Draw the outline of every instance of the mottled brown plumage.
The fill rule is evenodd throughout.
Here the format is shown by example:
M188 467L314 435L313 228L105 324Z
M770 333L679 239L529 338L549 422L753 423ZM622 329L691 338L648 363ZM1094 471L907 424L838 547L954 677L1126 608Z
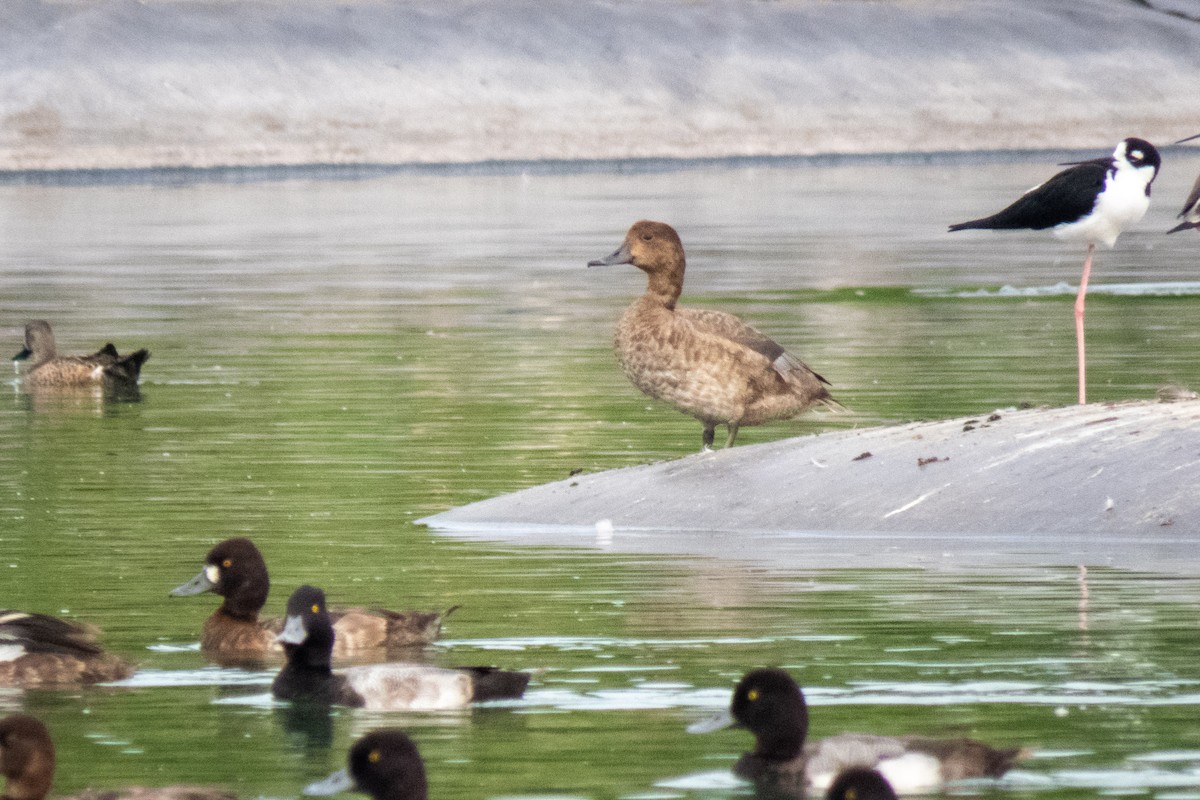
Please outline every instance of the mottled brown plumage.
M0 771L6 779L4 797L13 800L43 800L51 789L55 768L55 751L53 741L45 725L35 718L24 714L15 714L0 720ZM159 788L133 787L116 790L87 790L63 800L235 800L235 795L221 790L198 786L176 785Z
M223 597L222 605L204 622L201 641L202 650L216 660L227 663L258 659L272 653L283 653L276 637L283 629L282 618L258 616L268 597L270 584L266 563L257 546L248 538L236 537L219 542L207 554L204 568L191 580L173 590L171 595L182 596L213 592ZM444 612L398 611L359 608L331 611L336 631L335 655L339 657L360 654L365 650L416 647L431 644L440 634L444 619L456 606Z
M734 443L739 427L795 417L815 404L837 405L823 385L827 381L777 343L728 312L677 307L685 275L685 253L677 233L668 224L643 220L632 225L620 249L606 258L589 262L589 266L631 263L649 276L646 293L629 307L618 324L614 345L625 376L643 393L665 401L702 422L704 448L712 446L717 424L728 426L727 448Z
M142 364L149 358L149 352L143 349L122 357L110 342L91 356L61 356L57 354L54 333L46 320L34 320L27 324L25 330L25 348L14 356L14 361L29 360L21 382L29 390L82 387L100 385L115 388L137 387Z
M133 674L134 668L122 659L104 651L96 641L96 631L92 628L47 615L10 610L0 610L0 686L15 686L25 688L54 687L71 687L124 679Z

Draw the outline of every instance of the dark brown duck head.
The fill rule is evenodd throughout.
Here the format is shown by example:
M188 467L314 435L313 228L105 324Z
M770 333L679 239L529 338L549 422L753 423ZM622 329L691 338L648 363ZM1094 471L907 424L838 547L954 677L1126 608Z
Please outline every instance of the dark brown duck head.
M169 592L174 596L188 596L209 592L213 592L223 597L222 611L235 618L255 620L267 600L270 584L266 565L261 553L251 540L241 537L224 540L212 548L206 556L204 568L194 578Z
M588 266L604 266L618 264L632 264L646 273L649 279L646 297L662 303L667 309L673 309L682 291L685 269L685 254L680 238L675 230L667 223L643 220L634 224L629 230L621 247L609 256L588 262Z
M41 800L50 792L55 766L55 754L53 742L47 729L39 720L25 714L15 714L0 720L0 770L7 782L3 796L12 800Z

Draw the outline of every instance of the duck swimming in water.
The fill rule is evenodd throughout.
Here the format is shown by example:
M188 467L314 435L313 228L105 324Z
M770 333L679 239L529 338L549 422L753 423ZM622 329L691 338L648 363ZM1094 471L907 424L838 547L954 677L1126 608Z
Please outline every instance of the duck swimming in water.
M728 312L678 307L685 271L685 254L679 235L671 226L661 222L639 221L630 228L621 247L610 256L588 262L588 266L631 264L648 274L647 292L627 309L617 326L615 350L626 377L643 393L669 403L703 423L703 448L711 449L717 425L728 426L727 448L733 445L740 427L793 418L816 404L839 407L826 389L827 381L773 340Z
M111 342L90 356L61 356L57 354L55 338L50 324L44 320L32 320L25 327L25 347L13 357L14 361L29 361L22 383L27 388L37 390L57 389L98 385L113 389L136 388L143 363L149 358L149 352L143 348L122 357Z

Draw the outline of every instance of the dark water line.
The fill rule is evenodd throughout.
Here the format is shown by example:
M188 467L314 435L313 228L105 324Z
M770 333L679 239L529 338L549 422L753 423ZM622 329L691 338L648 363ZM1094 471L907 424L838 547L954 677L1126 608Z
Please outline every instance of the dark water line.
M488 160L458 163L446 162L426 163L276 164L241 166L68 169L56 170L0 170L0 186L41 185L45 186L188 185L203 183L235 184L295 180L319 180L342 181L366 180L396 175L447 176L566 175L595 174L651 174L710 169L785 168L874 165L889 166L960 165L1014 163L1032 160L1061 162L1066 160L1093 157L1107 145L1093 150L1027 149L975 151L888 152L876 153L828 153L809 155L734 156L699 158L658 157L613 159ZM1186 147L1163 147L1165 152L1194 150Z

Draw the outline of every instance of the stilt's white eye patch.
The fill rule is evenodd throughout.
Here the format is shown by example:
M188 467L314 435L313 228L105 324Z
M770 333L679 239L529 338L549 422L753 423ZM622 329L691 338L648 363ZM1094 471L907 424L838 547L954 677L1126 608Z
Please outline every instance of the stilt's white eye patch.
M1130 159L1136 161L1140 161L1144 159L1144 153L1140 150L1135 150L1130 153Z
M209 581L215 584L219 582L220 576L219 568L215 565L207 565L205 568L205 574Z

